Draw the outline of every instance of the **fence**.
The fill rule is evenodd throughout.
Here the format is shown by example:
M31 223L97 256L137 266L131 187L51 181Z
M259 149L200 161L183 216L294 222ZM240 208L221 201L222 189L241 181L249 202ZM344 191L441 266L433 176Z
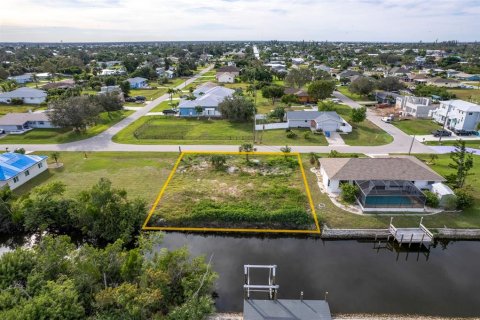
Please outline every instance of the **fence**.
M283 123L278 123L260 124L255 126L255 130L260 130L258 131L267 130L282 129L286 129L289 127L287 122L281 122Z

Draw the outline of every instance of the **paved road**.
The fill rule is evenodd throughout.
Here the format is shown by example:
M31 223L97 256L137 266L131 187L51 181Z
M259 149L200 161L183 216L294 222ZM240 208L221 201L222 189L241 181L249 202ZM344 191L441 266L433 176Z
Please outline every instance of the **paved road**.
M0 145L0 149L4 149L7 147L11 150L22 147L29 151L125 151L176 152L181 147L182 150L198 151L199 150L212 151L238 151L238 145L147 145L119 144L112 141L113 136L136 120L150 112L156 106L160 103L168 99L168 95L166 94L150 102L146 106L114 125L95 137L75 142L63 144L47 144L33 145L29 144L23 145ZM415 140L411 137L392 125L382 122L380 117L376 115L372 112L368 112L367 118L394 137L394 142L383 146L351 146L345 145L323 146L292 146L292 151L305 153L312 152L326 153L332 150L336 150L340 152L348 152L370 154L407 153L413 140L412 153L431 153L435 151ZM355 109L362 106L337 91L333 94L344 103ZM210 70L214 66L210 66L175 88L181 89L194 81L202 75ZM280 151L281 146L270 146L258 145L256 151Z

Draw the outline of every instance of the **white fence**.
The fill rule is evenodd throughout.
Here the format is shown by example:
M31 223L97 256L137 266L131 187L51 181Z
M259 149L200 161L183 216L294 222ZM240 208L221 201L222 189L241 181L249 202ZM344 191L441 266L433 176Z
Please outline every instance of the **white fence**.
M261 131L264 130L284 129L286 129L288 128L288 123L286 122L281 122L283 123L278 123L260 124L255 126L255 130Z

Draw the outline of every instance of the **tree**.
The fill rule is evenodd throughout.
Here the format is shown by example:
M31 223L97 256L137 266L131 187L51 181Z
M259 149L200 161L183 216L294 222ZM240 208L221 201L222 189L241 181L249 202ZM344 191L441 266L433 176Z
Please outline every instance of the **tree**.
M202 114L203 110L203 107L201 106L195 106L195 111L197 115L198 115Z
M124 95L128 97L131 89L130 84L128 81L124 81L119 84L120 88L124 94Z
M116 83L116 81L115 77L110 76L110 77L105 78L105 85L108 86L114 86Z
M56 100L49 105L50 109L48 116L53 125L64 128L73 127L75 131L84 131L90 125L95 124L102 109L95 100L95 97L91 96L77 96L79 97L74 97L63 100Z
M8 78L9 74L4 68L0 66L0 80L6 80Z
M362 107L360 108L352 108L351 111L351 121L354 123L358 123L363 122L366 118L366 114L367 110L366 107Z
M16 231L21 231L20 219L15 213L12 207L15 198L8 184L0 188L0 234L10 234Z
M455 174L453 179L455 188L462 188L469 173L473 166L473 157L471 152L466 151L465 141L460 139L455 142L455 150L450 153L450 157L453 162L449 164L449 167L456 170L456 174Z
M108 93L95 96L95 103L99 105L103 111L108 112L108 113L110 117L110 113L115 111L119 111L123 109L123 104L122 100L118 94L114 92L110 93Z
M313 76L312 72L308 69L304 68L301 68L297 69L291 69L288 73L285 78L285 83L289 86L297 88L300 88L312 81L313 77Z
M423 192L426 198L426 205L432 208L437 208L439 205L439 200L438 196L434 193L428 190L424 191Z
M287 153L288 155L291 151L291 146L290 148L287 144L285 147L281 147L280 150L283 154L284 153L285 158L287 158Z
M359 191L359 190L358 186L348 183L343 183L340 185L341 191L341 196L344 201L350 204L352 204L356 201L356 197Z
M377 83L377 88L381 90L390 91L398 91L405 88L405 87L397 78L393 77L388 77L380 79Z
M318 167L319 163L319 156L314 152L310 152L309 154L309 158L310 164L315 166Z
M249 162L249 155L248 153L254 151L253 144L249 143L243 143L239 148L239 152L246 152L246 161Z
M270 85L262 88L262 93L263 97L268 99L272 99L272 104L274 105L276 100L284 95L284 88L280 86L276 85Z
M226 97L220 104L219 102L218 108L223 117L232 121L241 122L250 121L255 114L256 110L254 103L250 100L244 97L240 96Z
M270 114L271 117L276 118L280 121L282 121L284 120L285 112L285 108L280 106L277 106Z
M335 107L336 107L334 102L332 101L322 101L318 102L318 111L335 111Z
M429 155L430 160L430 164L435 164L436 160L438 159L438 155L434 153L433 153Z
M327 98L330 97L333 92L335 88L335 84L333 81L325 80L318 80L311 83L308 88L308 92L309 96L317 100L322 100Z
M174 88L168 88L167 93L169 95L170 103L171 105L173 100L173 95L174 95L180 91L181 93L181 90L178 90Z
M362 95L367 95L371 93L374 89L375 87L375 83L369 79L365 77L361 77L357 79L350 83L349 87L349 91Z

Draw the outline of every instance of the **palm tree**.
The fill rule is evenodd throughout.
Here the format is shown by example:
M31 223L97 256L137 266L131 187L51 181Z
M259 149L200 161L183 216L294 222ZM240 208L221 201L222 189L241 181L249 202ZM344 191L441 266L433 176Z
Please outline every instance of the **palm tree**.
M53 158L57 166L58 166L58 160L60 156L59 152L55 151L53 152L52 152L50 156L52 157L50 158Z
M433 164L435 164L435 162L438 158L438 155L436 154L431 154L429 155L430 159L430 163Z
M32 79L35 83L35 87L38 88L38 78L35 72L34 74L33 72Z
M173 95L177 93L177 90L174 88L169 88L167 91L168 95L169 93L170 101L170 105L172 104L173 96Z
M249 162L249 154L247 153L254 151L253 144L249 143L243 143L239 148L239 152L246 152L246 161Z
M287 145L284 147L280 148L280 151L284 153L285 159L287 159L287 153L288 155L291 151L291 148Z

